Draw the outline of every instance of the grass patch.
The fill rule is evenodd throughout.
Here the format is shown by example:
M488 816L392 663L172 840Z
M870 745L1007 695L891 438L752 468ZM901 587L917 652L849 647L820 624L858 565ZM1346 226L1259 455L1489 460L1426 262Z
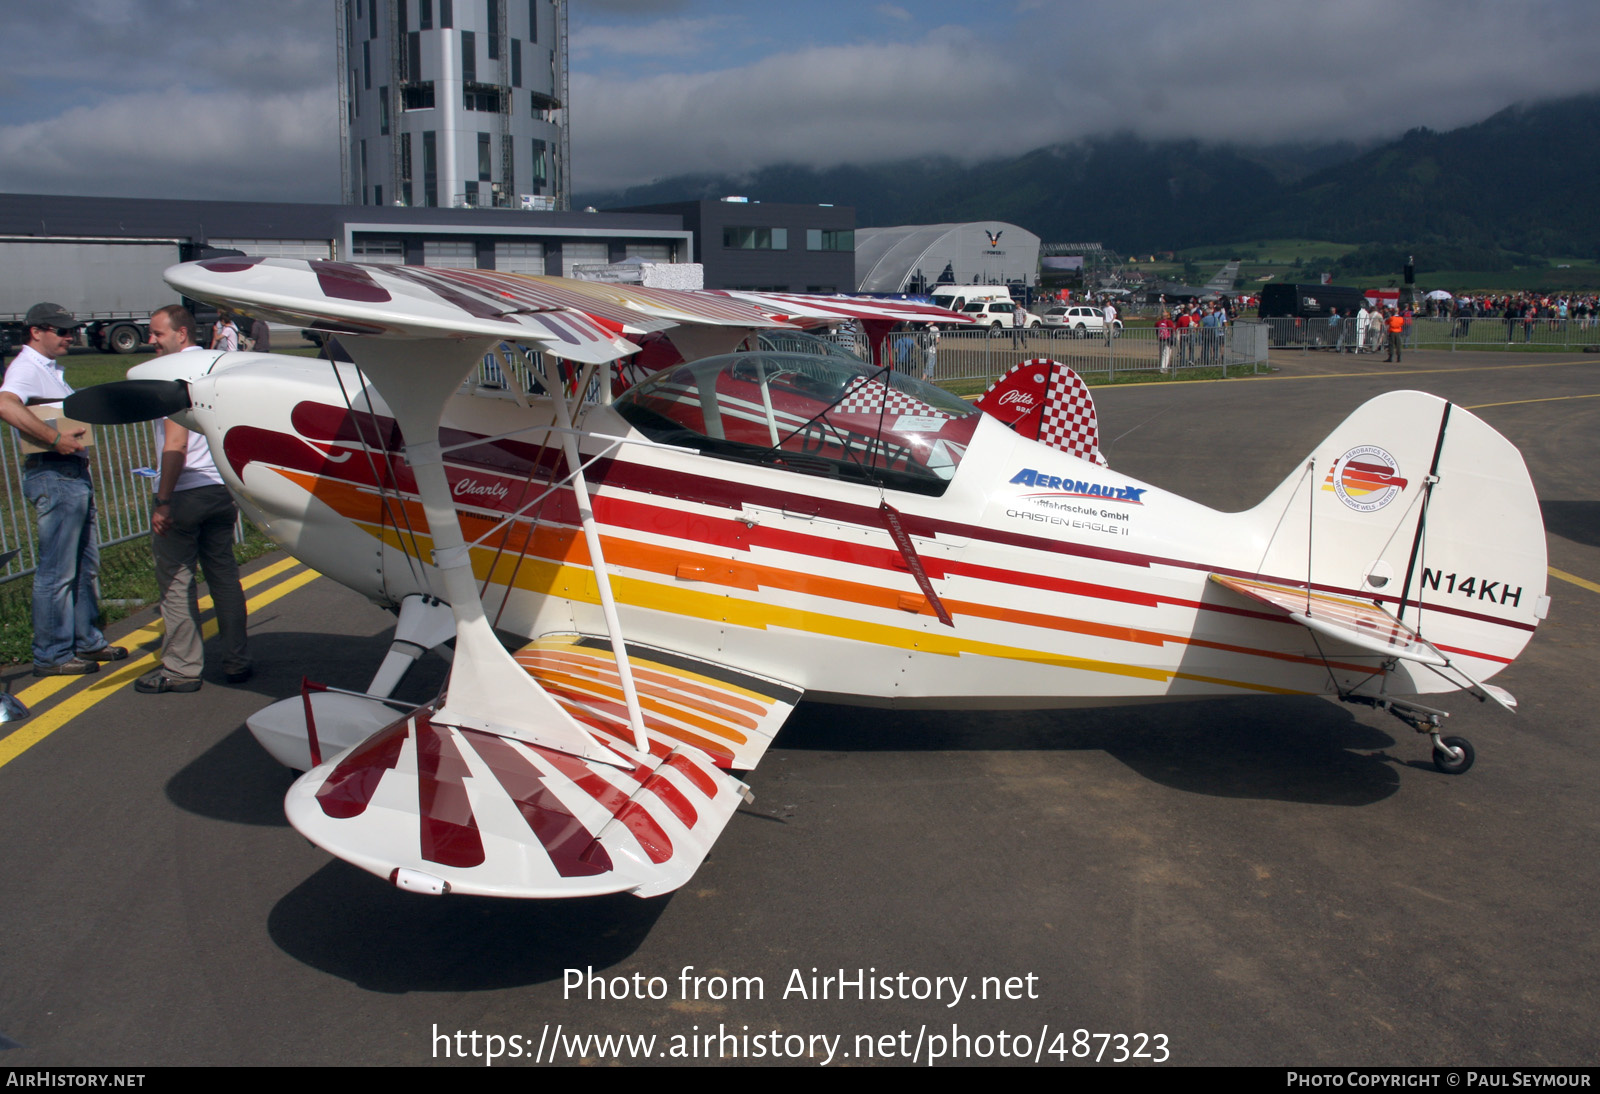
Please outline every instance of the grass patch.
M1089 387L1119 386L1129 384L1164 383L1231 378L1260 374L1271 369L1255 371L1246 366L1229 366L1225 377L1222 367L1196 367L1175 369L1166 375L1153 368L1119 368L1114 372L1074 369ZM987 390L994 378L969 379L940 380L937 386L959 397L975 397Z
M102 625L107 626L148 606L157 605L159 597L149 540L142 538L102 548L100 573ZM0 659L7 663L32 663L32 577L25 576L0 585ZM279 548L250 523L245 521L245 542L235 545L234 554L241 565Z
M1585 344L1562 345L1558 344L1520 343L1458 342L1452 347L1450 343L1423 343L1407 349L1424 350L1485 351L1496 352L1564 354L1585 353Z
M124 355L88 350L74 350L64 360L65 379L76 391L103 383L124 380L128 369L155 359L147 352ZM291 347L277 352L286 355L313 357L319 352L316 347Z

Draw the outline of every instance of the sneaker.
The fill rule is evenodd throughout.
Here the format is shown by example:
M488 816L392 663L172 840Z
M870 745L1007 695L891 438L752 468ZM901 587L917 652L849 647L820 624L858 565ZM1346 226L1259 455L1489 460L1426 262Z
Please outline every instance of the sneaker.
M224 672L226 682L232 684L238 684L246 682L252 678L254 674L253 665L247 664L241 668Z
M113 645L107 645L98 649L89 651L79 651L76 655L78 659L95 662L115 662L124 660L129 656L126 648Z
M33 667L33 676L40 677L93 674L99 672L99 665L93 661L83 659L79 657L54 665L42 665L35 663Z
M170 675L163 669L157 669L135 680L134 687L137 692L148 694L157 694L165 692L195 692L201 689L203 681L199 678L192 678Z

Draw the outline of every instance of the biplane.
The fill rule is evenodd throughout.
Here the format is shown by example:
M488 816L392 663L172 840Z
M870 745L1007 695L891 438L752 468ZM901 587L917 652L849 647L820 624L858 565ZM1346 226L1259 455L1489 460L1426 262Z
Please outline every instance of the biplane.
M839 298L673 292L498 273L227 257L173 267L166 278L188 296L253 316L336 334L349 363L246 353L184 353L136 366L129 381L79 393L74 418L132 421L170 414L204 435L248 517L310 566L398 612L395 640L366 693L314 691L274 704L249 720L253 733L279 760L304 771L285 801L291 824L321 847L408 890L530 897L664 893L684 884L749 791L744 781L799 700L930 709L1058 708L1245 695L1327 695L1389 711L1429 737L1440 769L1464 772L1474 752L1423 698L1460 689L1511 708L1512 696L1487 681L1519 655L1548 609L1543 521L1517 449L1474 415L1429 394L1394 391L1357 408L1254 509L1224 514L1116 472L1099 451L1092 400L1079 378L1053 360L1022 362L975 403L813 339L804 330L854 317L877 345L894 322L960 322L940 309ZM397 710L389 698L406 667L430 648L452 658L444 693L419 709Z

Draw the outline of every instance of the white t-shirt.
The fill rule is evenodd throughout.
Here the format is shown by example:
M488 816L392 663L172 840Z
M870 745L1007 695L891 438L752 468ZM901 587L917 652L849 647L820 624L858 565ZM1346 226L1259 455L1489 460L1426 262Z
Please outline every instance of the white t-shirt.
M6 369L4 380L0 385L0 390L15 394L26 406L30 399L61 400L72 394L73 390L64 380L64 368L58 361L45 357L30 346L24 346ZM54 407L59 410L60 402L53 402Z
M174 486L174 493L205 486L224 485L222 477L216 467L204 434L190 429L188 437L185 465ZM164 450L166 419L159 419L154 423L157 459ZM200 351L201 347L189 346L180 352ZM159 492L160 482L158 477L152 491Z

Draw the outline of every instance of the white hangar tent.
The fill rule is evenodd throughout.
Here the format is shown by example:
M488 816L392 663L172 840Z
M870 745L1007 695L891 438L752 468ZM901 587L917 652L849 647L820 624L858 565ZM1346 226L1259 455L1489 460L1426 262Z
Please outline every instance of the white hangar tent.
M995 221L855 229L857 291L870 292L907 292L920 276L927 292L936 283L976 284L1037 283L1040 237L1016 225Z

